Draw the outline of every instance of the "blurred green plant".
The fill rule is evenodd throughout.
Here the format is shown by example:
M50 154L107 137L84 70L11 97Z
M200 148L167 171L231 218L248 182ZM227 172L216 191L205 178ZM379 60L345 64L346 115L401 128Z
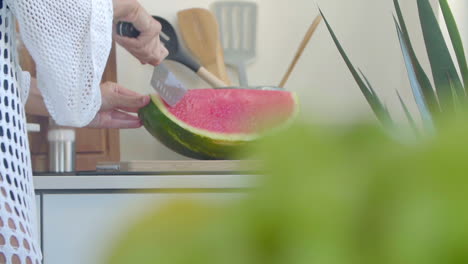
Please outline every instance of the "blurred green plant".
M278 135L267 139L259 146L255 156L265 161L265 169L258 188L249 191L249 195L237 203L216 207L194 201L180 200L161 208L152 210L139 222L128 230L117 243L107 264L148 264L153 263L176 264L344 264L399 264L403 263L420 264L455 264L468 263L468 230L466 226L468 219L467 201L468 181L466 176L468 151L468 126L459 122L448 122L432 140L411 144L401 144L391 140L380 127L369 125L355 125L351 127L328 128L305 125L296 125Z
M446 25L457 60L462 79L460 78L446 43L440 26L432 8L429 0L417 0L418 11L427 52L432 72L434 88L428 76L423 69L416 55L411 43L410 36L398 0L393 0L396 12L395 25L414 98L424 124L424 128L431 132L441 126L438 121L446 116L459 113L468 104L466 88L468 84L468 69L463 45L456 22L447 0L439 0L439 4L443 14ZM377 95L371 84L363 73L356 69L348 57L325 16L321 12L333 40L359 87L378 119L388 128L394 129L395 125L387 108ZM416 129L415 119L410 114L407 107L398 93L401 104L412 127Z
M444 115L462 110L467 101L464 84L468 84L468 72L458 31L446 0L439 0L456 53L463 78L459 78L430 5L426 0L417 0L424 35L434 77L435 91L416 57L397 0L395 0L396 16L395 23L416 102L427 129L437 129L437 136L422 141L406 142L392 140L384 130L377 126L364 124L329 127L297 124L277 134L264 139L250 157L264 161L266 170L259 172L261 183L242 200L236 203L218 207L189 200L179 200L160 208L148 209L149 213L117 239L106 264L148 264L153 263L176 264L349 264L457 264L468 263L467 195L468 191L468 161L468 123L457 120L457 115ZM389 128L395 126L389 113L365 76L352 65L325 18L326 23L339 50L377 117ZM400 97L408 118L412 118Z

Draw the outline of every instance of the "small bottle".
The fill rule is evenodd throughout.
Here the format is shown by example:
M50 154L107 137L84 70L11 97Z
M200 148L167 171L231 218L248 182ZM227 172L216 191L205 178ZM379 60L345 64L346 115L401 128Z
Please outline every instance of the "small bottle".
M57 173L69 173L75 171L75 130L70 128L53 127L48 131L49 153L49 171Z

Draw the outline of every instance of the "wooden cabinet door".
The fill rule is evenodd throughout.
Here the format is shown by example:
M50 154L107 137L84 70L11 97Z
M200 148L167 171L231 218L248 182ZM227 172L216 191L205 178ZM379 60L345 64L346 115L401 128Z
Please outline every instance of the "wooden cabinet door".
M120 150L119 129L91 129L83 128L76 130L76 171L84 171L95 170L97 162L106 161L120 161ZM44 172L48 171L48 148L47 133L49 126L49 118L39 116L27 115L28 122L41 124L41 132L37 133L30 133L29 137L32 163L34 172ZM117 81L116 70L116 59L115 46L114 44L103 76L102 81ZM35 64L25 48L19 49L22 68L30 72L32 76L35 76Z

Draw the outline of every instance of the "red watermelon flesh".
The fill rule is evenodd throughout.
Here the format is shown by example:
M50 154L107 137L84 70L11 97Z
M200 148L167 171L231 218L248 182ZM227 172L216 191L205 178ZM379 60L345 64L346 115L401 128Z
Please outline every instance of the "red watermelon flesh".
M216 133L237 134L246 134L257 133L284 123L293 116L297 108L295 94L286 91L272 90L238 89L195 89L189 91L181 101L176 106L171 107L166 104L167 110L179 120L193 127Z

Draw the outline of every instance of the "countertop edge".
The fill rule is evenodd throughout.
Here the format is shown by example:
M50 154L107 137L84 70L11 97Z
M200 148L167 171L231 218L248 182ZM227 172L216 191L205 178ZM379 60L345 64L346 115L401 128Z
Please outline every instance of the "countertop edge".
M254 187L255 179L259 176L255 175L230 174L228 175L114 175L104 176L100 175L92 176L33 176L35 191L41 191L48 190L52 191L81 190L137 190L160 189L241 189Z

